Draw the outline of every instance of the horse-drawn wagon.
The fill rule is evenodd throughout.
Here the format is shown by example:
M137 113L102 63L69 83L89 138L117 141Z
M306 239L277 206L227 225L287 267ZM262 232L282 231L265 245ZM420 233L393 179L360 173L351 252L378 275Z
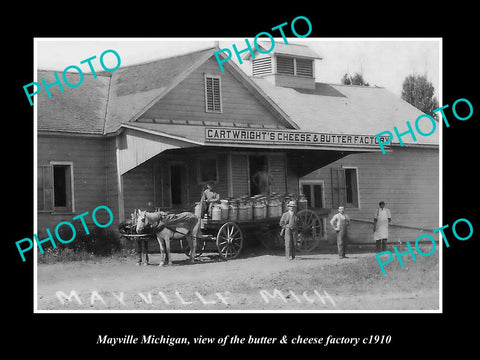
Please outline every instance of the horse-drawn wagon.
M281 210L274 216L265 216L260 218L250 217L245 218L239 217L214 218L208 217L201 218L190 212L182 212L177 214L160 211L150 213L145 211L137 210L132 214L131 226L125 227L121 232L124 237L137 239L144 238L157 238L162 254L166 253L170 263L170 240L179 240L181 250L191 257L192 262L194 256L199 256L207 249L215 249L223 260L233 259L239 256L245 246L246 239L255 236L267 249L274 249L283 247L283 239L280 235L280 229L279 225ZM298 221L296 249L301 252L309 252L316 248L323 233L322 219L312 210L303 207L297 214ZM190 250L195 246L194 255Z
M265 247L272 249L283 246L283 240L280 235L279 217L267 217L269 218L231 221L204 219L201 220L201 227L203 235L201 241L208 241L215 242L218 252L223 259L234 259L240 254L244 246L245 238L245 234L254 234ZM314 211L307 209L303 209L297 213L298 221L298 234L297 238L296 249L302 252L312 251L317 246L323 231L322 221ZM197 237L197 245L199 240Z

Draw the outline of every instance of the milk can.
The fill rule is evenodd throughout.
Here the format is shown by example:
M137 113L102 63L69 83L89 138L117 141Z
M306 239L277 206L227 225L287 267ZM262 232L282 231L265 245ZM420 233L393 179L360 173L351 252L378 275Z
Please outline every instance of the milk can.
M238 209L238 221L246 221L248 218L248 213L247 211L248 207L245 200L243 199L239 202Z
M226 220L228 219L229 207L228 200L222 199L221 201L220 199L221 216L221 220Z
M299 196L298 203L298 209L299 211L305 209L307 209L307 200L304 194L300 194Z
M254 203L253 208L254 218L255 220L264 219L266 216L266 206L264 202L261 198L257 198Z
M281 200L277 197L275 200L276 206L276 215L277 217L281 217L282 213L282 204Z
M221 220L222 209L221 208L219 204L215 204L212 209L212 220Z
M231 221L238 221L238 207L236 203L237 202L231 201L229 204L228 220Z
M195 204L194 213L200 220L201 217L202 210L202 206L201 202L196 202Z
M271 196L268 200L267 216L270 218L272 218L280 216L279 213L282 210L279 210L280 202L279 204L278 200L276 196L272 197Z
M247 211L246 220L252 220L253 218L253 203L251 199L252 198L247 198L245 202L246 210Z

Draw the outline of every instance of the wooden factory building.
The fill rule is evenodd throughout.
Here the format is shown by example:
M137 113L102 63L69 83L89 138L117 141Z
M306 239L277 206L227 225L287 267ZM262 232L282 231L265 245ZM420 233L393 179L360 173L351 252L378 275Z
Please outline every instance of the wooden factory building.
M439 153L438 136L423 137L416 142L405 136L406 148L394 141L384 156L375 142L375 134L397 127L404 130L406 120L412 121L423 113L383 88L335 85L316 82L314 66L321 63L318 55L303 45L276 46L272 53L251 59L253 73L249 76L231 61L224 63L225 72L221 72L214 55L216 47L150 62L120 68L114 72L94 77L86 73L82 85L76 88L65 87L64 93L52 86L50 99L43 92L37 95L38 127L37 178L37 195L38 233L78 214L106 204L113 212L116 224L128 217L134 209L193 209L206 182L212 182L220 197L236 197L258 193L251 176L265 166L272 178L270 192L299 194L304 192L311 208L316 209L328 222L339 205L344 205L351 218L350 239L355 242L372 242L372 219L379 201L384 200L392 213L391 240L413 240L421 232L427 232L439 227ZM38 77L51 84L54 80L52 71L38 71ZM333 241L334 237L328 225L323 239Z

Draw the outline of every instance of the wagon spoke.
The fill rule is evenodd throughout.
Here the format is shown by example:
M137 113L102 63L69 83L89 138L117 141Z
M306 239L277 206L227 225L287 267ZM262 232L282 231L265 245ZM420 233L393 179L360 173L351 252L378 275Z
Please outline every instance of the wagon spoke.
M231 238L237 238L237 237L240 232L240 230L238 229L236 229L235 234L234 232L231 236Z
M227 244L223 246L222 246L220 251L222 254L225 253L225 249L229 248L228 247L228 244Z
M314 249L317 245L319 240L319 236L321 231L316 229L322 229L321 221L317 215L312 211L307 209L303 209L298 213L299 223L298 239L297 248L300 251L310 251Z
M240 228L236 223L232 222L228 222L223 224L218 231L216 240L217 248L221 256L225 259L229 259L234 258L239 255L242 248L243 241L243 237L242 232Z

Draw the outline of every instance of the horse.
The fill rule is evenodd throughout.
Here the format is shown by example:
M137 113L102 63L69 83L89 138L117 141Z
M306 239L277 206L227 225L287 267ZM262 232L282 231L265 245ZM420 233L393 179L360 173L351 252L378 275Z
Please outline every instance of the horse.
M159 244L162 257L161 261L159 265L164 266L166 260L168 265L172 264L170 253L170 239L186 239L190 248L190 262L194 263L196 248L196 237L200 222L197 216L192 213L186 212L178 214L169 214L161 211L155 212L150 212L139 210L137 211L136 232L139 234L143 232L146 226L150 225L157 238ZM165 247L163 244L165 241Z

